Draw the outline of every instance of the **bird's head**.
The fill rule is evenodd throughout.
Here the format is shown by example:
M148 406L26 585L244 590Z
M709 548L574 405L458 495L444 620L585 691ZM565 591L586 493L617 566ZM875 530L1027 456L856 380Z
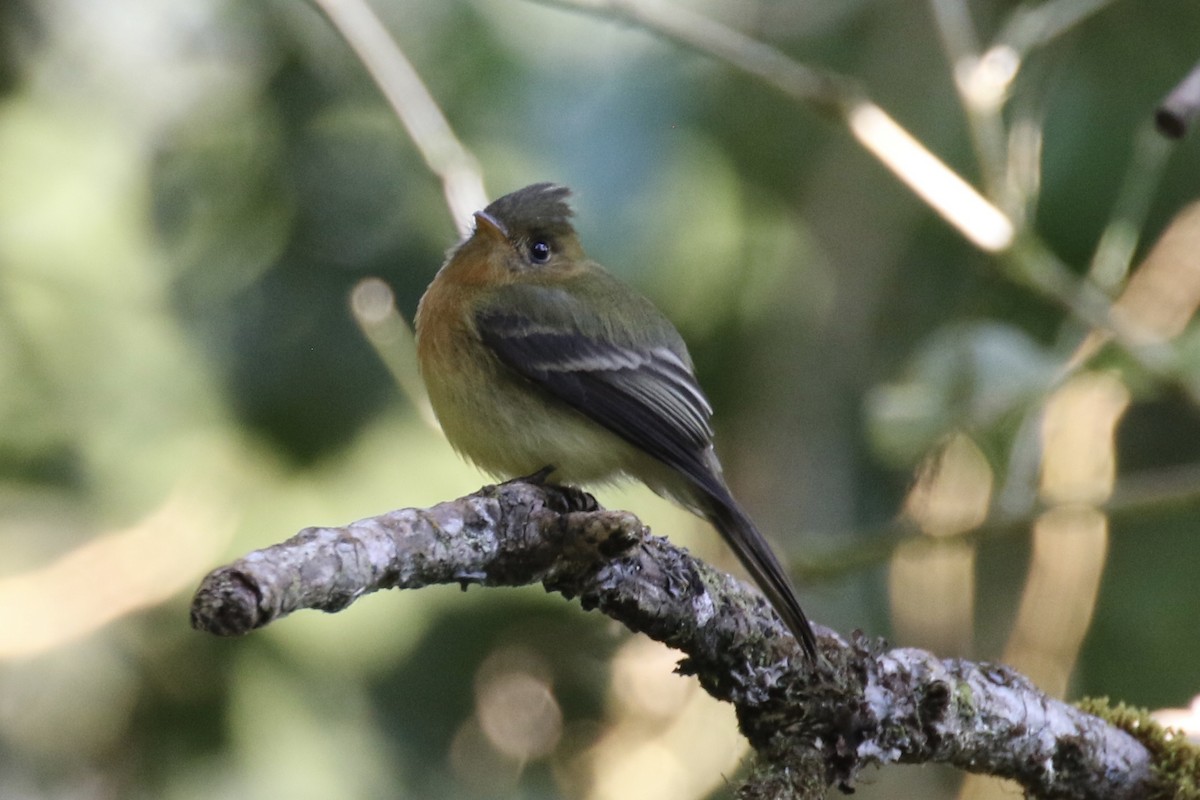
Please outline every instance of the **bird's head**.
M570 220L574 213L567 200L571 193L569 188L549 183L537 183L503 196L475 214L476 226L474 232L452 256L451 263L464 258L474 265L479 261L486 261L491 280L502 282L525 279L563 277L574 272L586 258ZM484 270L483 264L476 264L475 270Z

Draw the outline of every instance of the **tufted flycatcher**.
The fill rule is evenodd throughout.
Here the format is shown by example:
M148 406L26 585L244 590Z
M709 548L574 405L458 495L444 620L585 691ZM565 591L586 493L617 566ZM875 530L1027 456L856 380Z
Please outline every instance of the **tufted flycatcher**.
M420 301L415 322L420 367L434 410L452 446L489 473L509 479L553 466L555 479L569 483L596 483L631 476L711 522L759 585L811 660L816 658L815 638L782 566L754 524L730 494L713 446L712 409L694 376L692 362L681 336L658 308L586 256L570 222L569 189L541 182L502 197L475 214L476 230L451 253Z

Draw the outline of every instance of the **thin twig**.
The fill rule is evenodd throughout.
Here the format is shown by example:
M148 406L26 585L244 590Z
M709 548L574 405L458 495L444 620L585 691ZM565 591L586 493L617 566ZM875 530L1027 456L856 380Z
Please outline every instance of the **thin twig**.
M1091 281L1079 279L1049 248L1045 242L1031 232L1025 232L1011 249L1002 254L1009 277L1059 303L1077 319L1104 334L1103 341L1111 340L1137 365L1161 384L1175 387L1195 405L1200 406L1200 388L1186 380L1179 369L1181 359L1175 344L1165 341L1150 344L1142 342L1127 323L1113 316L1111 299ZM1058 375L1059 382L1082 367L1088 359L1073 357Z
M842 579L845 575L887 563L897 548L910 541L928 541L929 537L914 524L901 518L883 525L821 536L825 539L856 542L841 549L788 562L789 569L805 585ZM1115 488L1112 497L1098 508L1112 518L1119 533L1121 521L1144 519L1148 513L1171 507L1200 505L1200 463L1124 476ZM1027 536L1033 523L1046 509L1041 504L1017 513L995 508L981 525L959 536L974 543L1018 536Z
M372 277L360 280L352 290L349 298L351 313L361 332L391 375L397 386L417 411L420 419L426 426L440 434L442 430L434 412L419 370L414 329L396 309L394 293L389 285L381 279Z
M790 58L775 48L681 5L637 0L535 0L543 4L582 11L618 21L626 21L709 56L715 57L761 79L794 99L833 116L841 116L863 98L857 82L833 72L805 65Z
M1182 138L1200 114L1200 63L1198 63L1168 95L1159 106L1155 118L1158 129L1166 136L1176 139Z
M995 200L1000 197L1006 171L1006 137L1000 113L1007 83L997 88L989 78L992 73L983 57L967 4L962 0L929 0L934 19L966 118L981 170L986 195Z
M1017 58L1022 61L1035 49L1045 46L1068 32L1095 14L1113 4L1114 0L1049 0L1038 4L1025 4L1017 6L995 39L995 45L1011 49Z
M481 169L476 159L460 142L417 72L365 0L311 0L327 17L363 63L388 101L432 172L441 178L445 197L459 232L465 235L470 229L473 212L488 204Z
M1156 187L1161 177L1171 150L1161 137L1154 135L1148 124L1139 128L1134 137L1132 154L1113 204L1112 213L1097 245L1089 270L1089 279L1104 291L1115 292L1128 276L1139 240L1139 234L1143 230Z

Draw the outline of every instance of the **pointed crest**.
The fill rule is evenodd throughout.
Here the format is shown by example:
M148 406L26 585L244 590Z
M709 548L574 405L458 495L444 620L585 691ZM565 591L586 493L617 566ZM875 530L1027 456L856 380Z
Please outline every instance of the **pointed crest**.
M570 188L550 183L537 183L503 196L489 204L484 211L501 223L513 235L519 235L534 231L572 231L569 219L574 213L567 200L571 193Z

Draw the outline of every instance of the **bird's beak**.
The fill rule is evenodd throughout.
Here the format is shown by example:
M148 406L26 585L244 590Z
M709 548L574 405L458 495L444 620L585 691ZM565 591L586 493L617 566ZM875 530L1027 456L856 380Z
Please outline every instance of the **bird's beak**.
M484 211L479 211L474 214L476 222L476 235L481 235L497 241L506 241L508 238L508 232L504 225L493 216Z

